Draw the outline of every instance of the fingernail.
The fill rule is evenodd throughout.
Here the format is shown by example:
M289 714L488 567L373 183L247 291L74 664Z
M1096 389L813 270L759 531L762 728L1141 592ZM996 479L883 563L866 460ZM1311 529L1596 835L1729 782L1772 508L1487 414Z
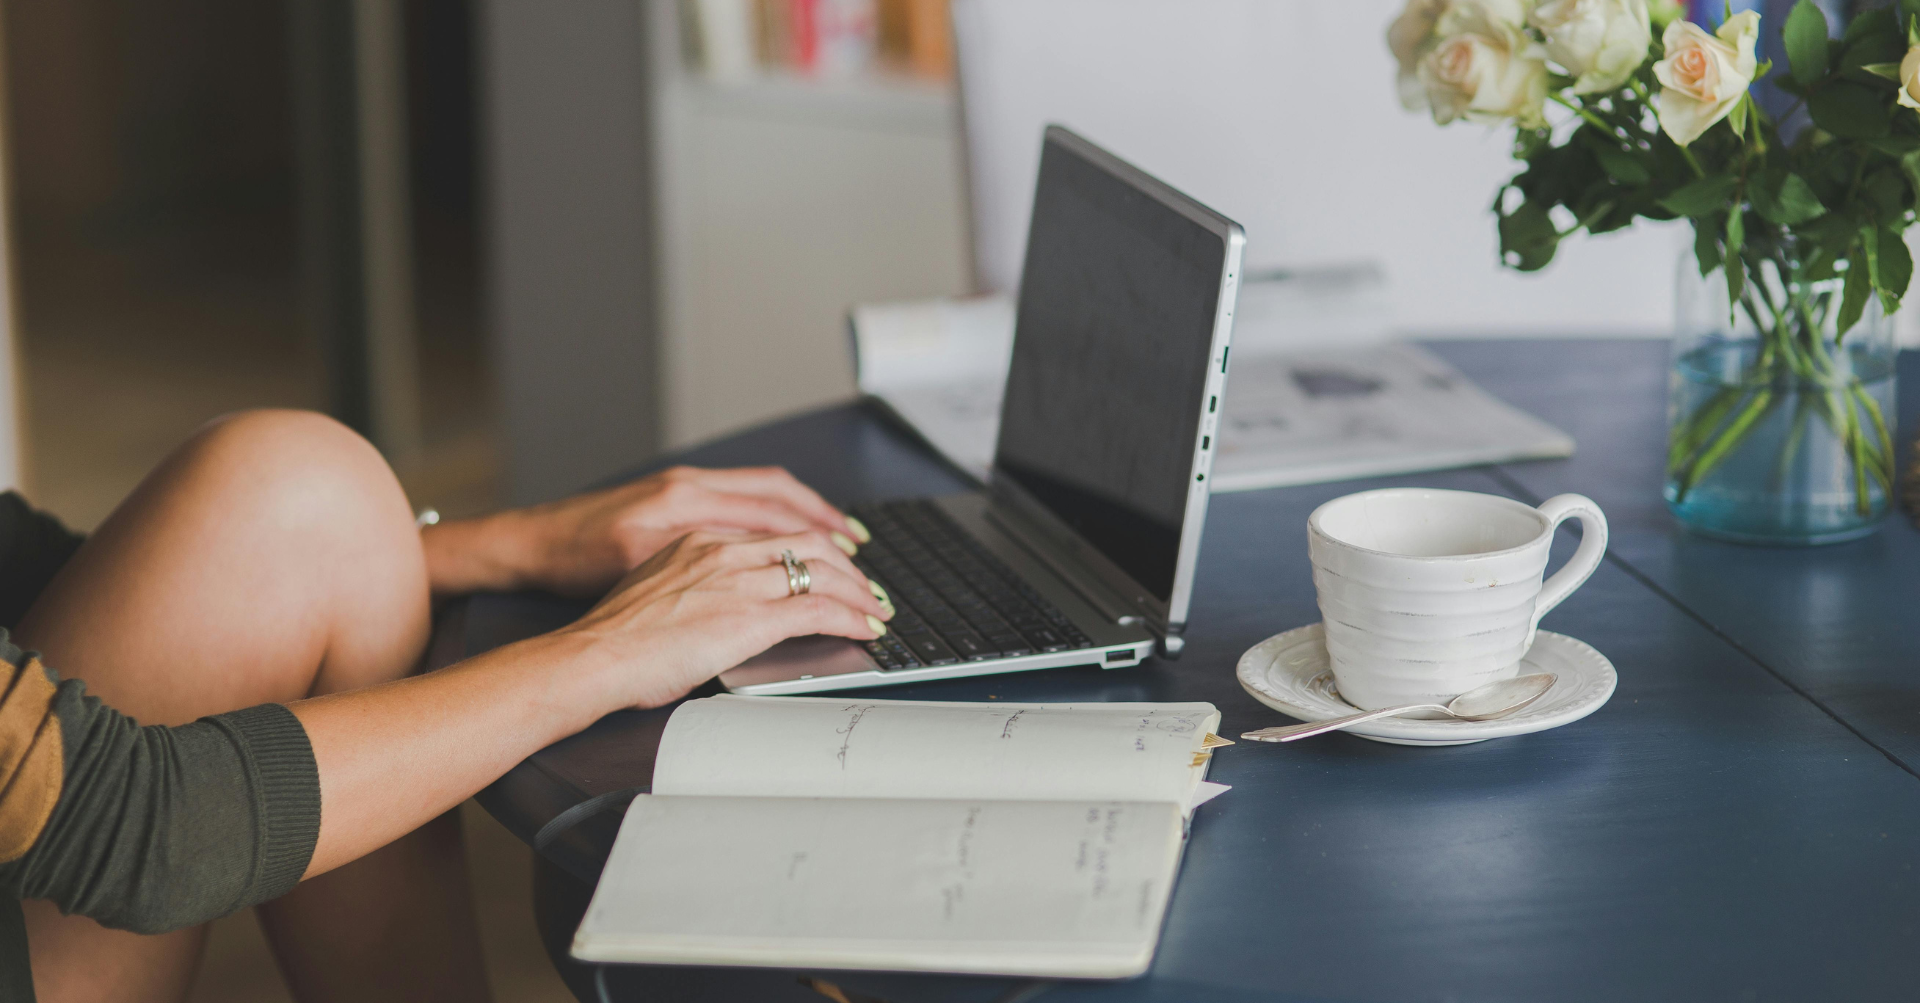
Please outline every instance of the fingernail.
M884 603L890 603L890 596L880 584L868 578L867 584L871 593L875 598Z
M879 600L885 619L890 620L896 616L897 611L892 603L886 599Z
M854 538L861 543L871 542L872 535L863 522L852 516L845 516L845 521L853 533Z
M849 556L854 556L858 549L855 543L844 534L837 531L831 531L830 536L833 543Z
M883 622L877 618L871 615L867 615L866 619L869 627L878 635L885 635L887 632L887 628Z

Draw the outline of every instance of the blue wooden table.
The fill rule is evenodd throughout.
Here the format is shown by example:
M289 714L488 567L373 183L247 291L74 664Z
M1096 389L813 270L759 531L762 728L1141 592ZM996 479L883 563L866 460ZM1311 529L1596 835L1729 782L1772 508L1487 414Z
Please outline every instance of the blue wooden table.
M1241 744L1216 753L1211 778L1234 789L1199 810L1155 965L1145 978L1110 984L817 972L857 1001L1361 1001L1920 1000L1920 534L1897 516L1867 541L1810 550L1744 548L1691 537L1677 530L1659 498L1665 431L1664 342L1483 342L1435 346L1488 390L1572 432L1580 448L1574 459L1218 496L1212 502L1185 657L1123 670L1066 670L890 688L891 698L1210 701L1222 708L1226 734L1283 720L1242 692L1232 671L1239 654L1268 635L1317 620L1303 524L1312 507L1339 494L1396 483L1504 493L1533 503L1565 490L1593 496L1609 513L1611 559L1543 625L1592 643L1618 667L1618 693L1592 717L1555 731L1455 748L1405 749L1338 735L1287 746ZM702 465L781 463L840 503L963 489L964 482L865 405L845 405L762 427L672 458ZM479 796L492 815L527 841L557 814L595 795L647 782L665 711L620 713L530 758ZM589 817L540 847L536 912L557 964L582 999L594 999L591 970L565 960L565 946L617 828L617 811ZM793 972L617 966L605 976L612 999L821 1001ZM580 607L540 596L477 596L449 610L436 636L436 660L443 662L566 623ZM1920 361L1908 352L1901 375L1914 388ZM1900 412L1905 437L1916 425L1911 407Z

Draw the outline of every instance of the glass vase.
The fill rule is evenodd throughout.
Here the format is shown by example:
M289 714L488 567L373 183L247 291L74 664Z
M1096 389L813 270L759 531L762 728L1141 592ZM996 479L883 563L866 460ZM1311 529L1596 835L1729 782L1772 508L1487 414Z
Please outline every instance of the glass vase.
M1837 323L1843 308L1843 279L1802 280L1767 261L1748 273L1740 299L1730 305L1724 268L1702 276L1690 252L1680 260L1669 398L1670 430L1665 497L1674 516L1690 531L1722 540L1765 545L1816 545L1843 542L1872 534L1889 507L1894 477L1890 421L1895 414L1895 347L1890 322L1871 296L1858 323L1842 334Z

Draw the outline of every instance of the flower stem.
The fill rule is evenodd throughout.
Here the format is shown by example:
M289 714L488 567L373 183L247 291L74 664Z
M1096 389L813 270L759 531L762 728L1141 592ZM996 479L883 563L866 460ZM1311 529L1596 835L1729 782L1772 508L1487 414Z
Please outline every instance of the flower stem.
M1697 178L1703 178L1707 175L1702 166L1688 147L1684 146L1677 146L1686 161L1694 172Z
M1690 471L1682 473L1676 494L1676 501L1683 501L1689 490L1707 476L1746 436L1771 407L1773 394L1771 388L1762 388L1757 391L1748 404L1724 431L1713 440L1693 463Z
M1613 126L1585 107L1574 103L1557 93L1549 93L1549 99L1575 112L1588 122L1608 135L1616 139L1621 138Z

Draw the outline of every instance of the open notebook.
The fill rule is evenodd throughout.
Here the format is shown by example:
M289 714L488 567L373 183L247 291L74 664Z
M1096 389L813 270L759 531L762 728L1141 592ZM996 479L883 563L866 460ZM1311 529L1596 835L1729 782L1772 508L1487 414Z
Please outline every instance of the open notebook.
M684 703L670 718L657 757L651 794L634 799L572 946L573 957L588 961L863 969L1071 977L1126 977L1147 970L1176 875L1190 809L1226 788L1203 781L1220 713L1207 703L1051 705L722 696Z

